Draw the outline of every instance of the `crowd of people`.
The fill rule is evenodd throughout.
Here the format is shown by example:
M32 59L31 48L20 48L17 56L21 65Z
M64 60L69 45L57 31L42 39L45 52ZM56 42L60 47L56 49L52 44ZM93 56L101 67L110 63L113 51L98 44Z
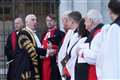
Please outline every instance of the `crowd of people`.
M47 15L45 21L48 29L42 36L39 32L39 35L36 34L37 18L35 14L28 14L25 18L25 25L24 23L22 19L23 18L17 17L14 21L14 25L15 29L8 37L7 42L5 48L5 53L7 57L8 61L7 64L9 64L8 72L7 76L7 80L120 80L120 26L120 1L118 0L110 0L108 4L109 13L110 17L113 22L112 23L104 24L103 18L101 14L98 10L94 9L90 9L87 13L86 16L82 16L80 12L78 11L65 11L64 14L61 19L63 23L64 27L64 32L58 29L58 27L56 21L56 15L52 14Z

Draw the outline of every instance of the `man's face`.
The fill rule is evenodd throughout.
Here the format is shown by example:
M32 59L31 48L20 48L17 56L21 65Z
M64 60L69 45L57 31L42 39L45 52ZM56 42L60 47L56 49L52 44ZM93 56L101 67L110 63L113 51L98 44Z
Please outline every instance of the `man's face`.
M19 29L23 28L23 23L22 19L18 18L14 21L15 26L15 30L21 30Z
M30 28L34 30L36 28L37 24L37 20L36 16L32 16L28 22L28 24L32 27Z
M85 26L86 30L90 31L92 26L93 22L89 17L85 17Z
M46 18L46 24L48 28L52 28L51 27L55 26L55 21L51 18L48 16Z
M69 20L67 16L66 17L62 17L62 22L64 26L64 30L66 31L70 29L69 24L68 25Z
M77 27L75 25L76 23L73 19L69 17L68 23L69 29L75 29Z

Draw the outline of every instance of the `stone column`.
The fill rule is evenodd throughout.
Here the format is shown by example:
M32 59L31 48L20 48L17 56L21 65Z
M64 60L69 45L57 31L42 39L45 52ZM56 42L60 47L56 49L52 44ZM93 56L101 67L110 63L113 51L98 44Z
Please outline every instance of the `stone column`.
M74 2L74 9L75 11L79 11L82 15L83 16L85 16L87 12L87 0L73 0Z
M59 19L60 25L59 23L60 29L64 31L61 19L62 16L65 11L68 10L80 11L82 15L85 15L87 11L87 0L61 0L60 3L59 15Z

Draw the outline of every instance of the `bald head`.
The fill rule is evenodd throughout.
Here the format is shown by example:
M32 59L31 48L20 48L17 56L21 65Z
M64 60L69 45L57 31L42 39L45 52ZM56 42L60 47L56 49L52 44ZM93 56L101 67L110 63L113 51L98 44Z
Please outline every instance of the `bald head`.
M14 22L15 26L15 30L21 30L19 29L23 28L23 24L24 26L22 18L19 17L15 19Z
M30 14L26 16L25 21L25 22L29 22L32 18L36 18L37 17L33 14Z
M34 14L31 14L27 15L25 19L26 25L26 27L28 27L33 30L34 30L37 24L37 19L35 15Z

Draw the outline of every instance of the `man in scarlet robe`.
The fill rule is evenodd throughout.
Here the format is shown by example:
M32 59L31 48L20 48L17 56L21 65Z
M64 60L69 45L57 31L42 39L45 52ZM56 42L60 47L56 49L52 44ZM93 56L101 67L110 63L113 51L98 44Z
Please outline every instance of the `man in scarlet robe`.
M57 28L55 18L55 16L51 14L46 17L46 22L48 29L48 30L45 34L41 41L42 41L42 48L46 49L47 50L47 54L45 58L43 59L42 64L42 80L60 80L60 76L59 71L57 64L57 57L58 49L60 44L63 39L64 35L65 35L64 32L63 32L58 29Z

